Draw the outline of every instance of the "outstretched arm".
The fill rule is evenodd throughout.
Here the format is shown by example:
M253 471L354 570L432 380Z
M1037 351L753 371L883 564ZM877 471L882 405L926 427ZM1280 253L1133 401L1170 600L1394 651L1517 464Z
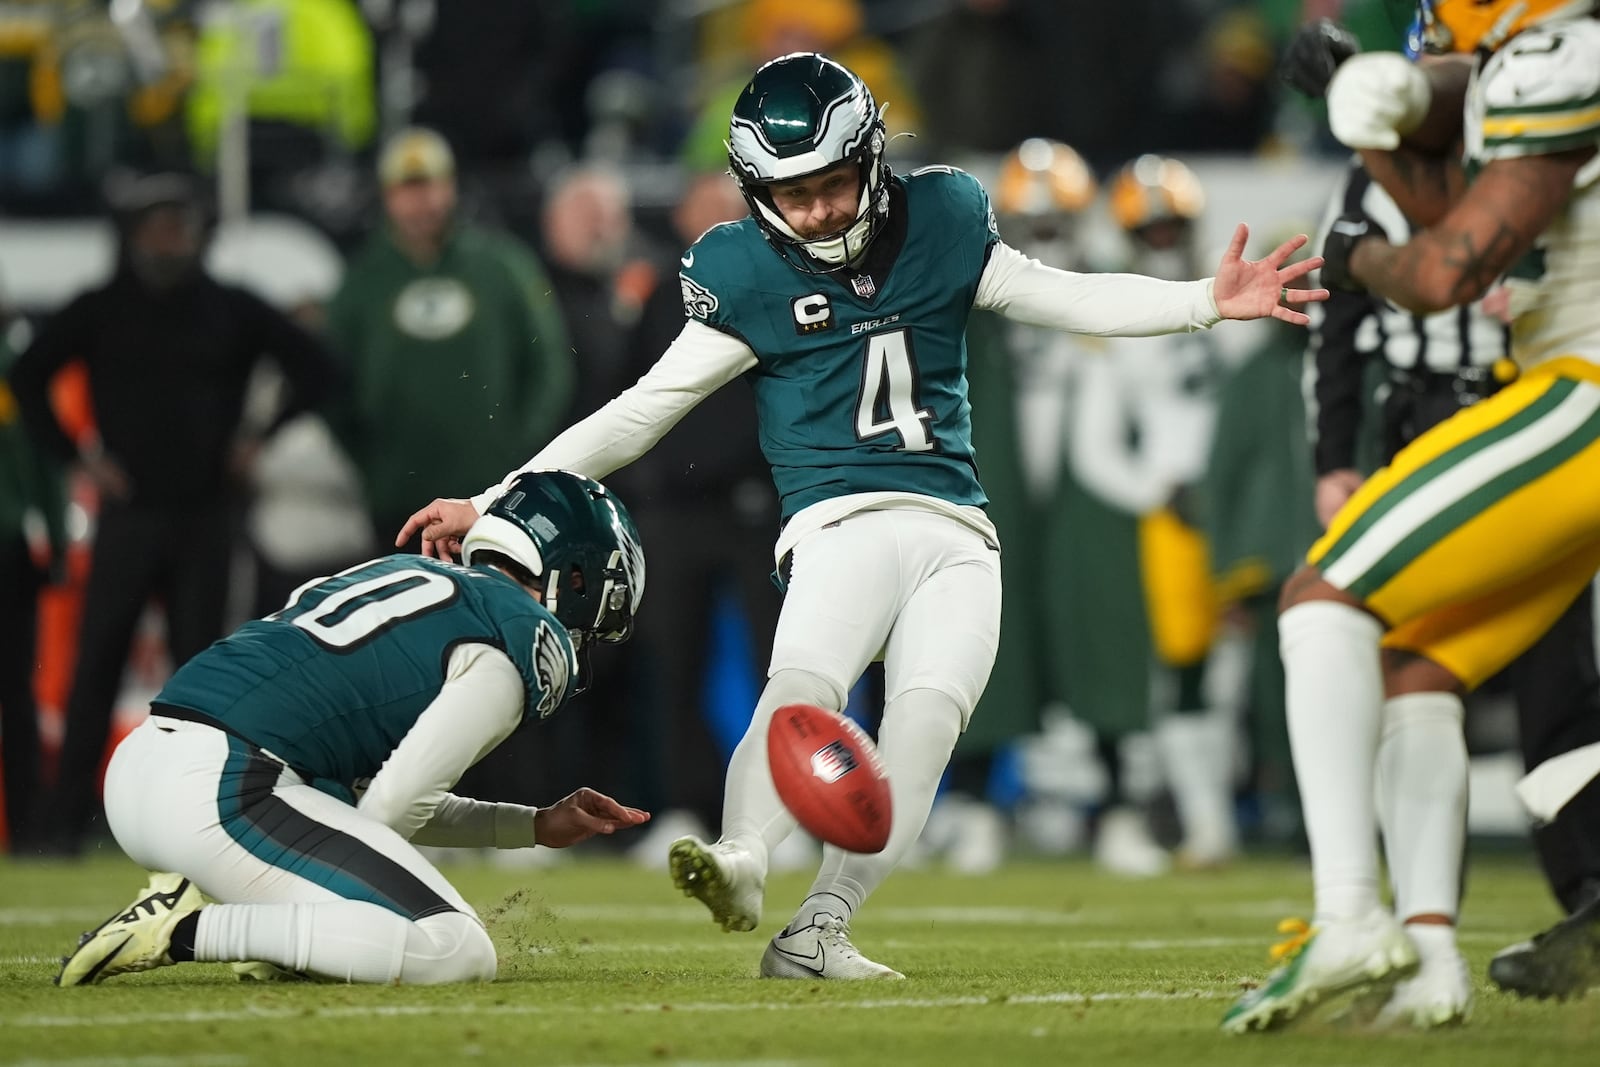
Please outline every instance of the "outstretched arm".
M1303 235L1286 243L1261 261L1243 261L1242 254L1249 230L1241 224L1215 278L1182 283L1133 274L1079 274L1048 267L1003 244L995 245L978 287L974 307L995 310L1016 321L1078 333L1108 336L1147 336L1204 329L1225 318L1245 319L1272 316L1304 326L1308 319L1285 305L1284 294L1294 303L1326 299L1326 290L1288 289L1288 285L1322 264L1315 258L1286 266L1282 264L1307 240Z

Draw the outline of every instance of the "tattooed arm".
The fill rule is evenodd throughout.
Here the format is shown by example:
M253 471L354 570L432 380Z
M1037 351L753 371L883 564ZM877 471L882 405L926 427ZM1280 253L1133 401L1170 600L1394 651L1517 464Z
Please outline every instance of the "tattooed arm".
M1443 218L1464 192L1468 181L1460 163L1464 98L1475 60L1469 56L1424 57L1420 65L1432 92L1427 113L1417 128L1404 135L1400 147L1392 151L1363 150L1360 154L1365 167L1417 227L1431 226Z
M1359 152L1364 166L1395 202L1405 216L1419 227L1433 226L1444 218L1465 192L1467 183L1464 169L1459 161L1460 150L1458 141L1456 147L1446 155L1414 150L1404 145L1393 151L1364 150Z
M1355 245L1350 257L1350 274L1366 287L1416 314L1427 314L1479 299L1528 249L1566 205L1577 172L1595 153L1593 146L1572 151L1493 161L1485 166L1469 190L1440 221L1416 235L1405 245L1394 246L1379 238L1365 238Z

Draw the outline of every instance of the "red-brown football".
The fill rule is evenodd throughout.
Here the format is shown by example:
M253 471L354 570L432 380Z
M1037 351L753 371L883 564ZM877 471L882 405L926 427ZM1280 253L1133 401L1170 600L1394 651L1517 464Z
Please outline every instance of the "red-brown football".
M874 743L854 722L835 712L813 705L793 704L776 710L768 731L767 752L774 783L781 800L806 831L823 841L853 852L878 853L886 846L891 829L892 811L888 778Z

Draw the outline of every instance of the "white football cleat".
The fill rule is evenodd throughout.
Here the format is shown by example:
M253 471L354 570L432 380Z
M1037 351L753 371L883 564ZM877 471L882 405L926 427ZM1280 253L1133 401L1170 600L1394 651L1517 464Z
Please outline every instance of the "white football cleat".
M1279 924L1279 931L1292 936L1273 948L1273 957L1282 962L1259 986L1245 993L1228 1009L1220 1028L1235 1034L1272 1029L1304 1016L1313 1008L1341 994L1389 992L1395 983L1417 971L1419 963L1417 950L1394 915L1380 908L1356 920L1325 920L1311 927L1296 919Z
M796 926L804 920L797 919L772 939L761 958L760 973L763 978L818 980L904 979L904 974L864 957L850 941L848 921L834 915L819 912L806 925Z
M1424 959L1416 974L1398 984L1375 1018L1374 1025L1380 1027L1410 1027L1427 1029L1464 1023L1470 1017L1473 1001L1472 981L1467 963L1458 952L1445 956Z
M205 906L206 900L190 880L176 874L156 873L130 906L109 919L99 927L82 935L74 952L63 960L56 984L63 987L97 983L112 976L172 965L174 961L168 956L173 928L180 920Z
M674 885L687 895L699 900L710 910L713 918L726 932L752 931L759 924L763 905L764 877L759 871L756 859L744 847L722 842L708 844L693 836L686 836L674 842L668 850L668 863Z

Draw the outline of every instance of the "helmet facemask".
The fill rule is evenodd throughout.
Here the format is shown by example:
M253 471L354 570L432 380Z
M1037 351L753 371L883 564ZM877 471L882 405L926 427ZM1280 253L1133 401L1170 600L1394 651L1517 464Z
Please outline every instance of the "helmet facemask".
M729 170L764 237L792 265L807 274L829 274L858 264L887 220L889 208L889 168L883 157L887 138L882 111L863 82L842 66L815 53L798 53L769 62L758 70L735 106L728 139ZM804 238L787 223L772 197L769 187L816 176L844 162L854 162L858 179L857 211L851 223L837 232L814 238Z
M645 582L644 558L636 527L623 504L597 481L567 472L547 471L520 475L467 532L462 545L463 560L470 566L479 552L510 559L528 574L544 605L567 632L577 653L579 669L570 692L575 695L588 687L590 649L595 643L618 644L630 638Z

